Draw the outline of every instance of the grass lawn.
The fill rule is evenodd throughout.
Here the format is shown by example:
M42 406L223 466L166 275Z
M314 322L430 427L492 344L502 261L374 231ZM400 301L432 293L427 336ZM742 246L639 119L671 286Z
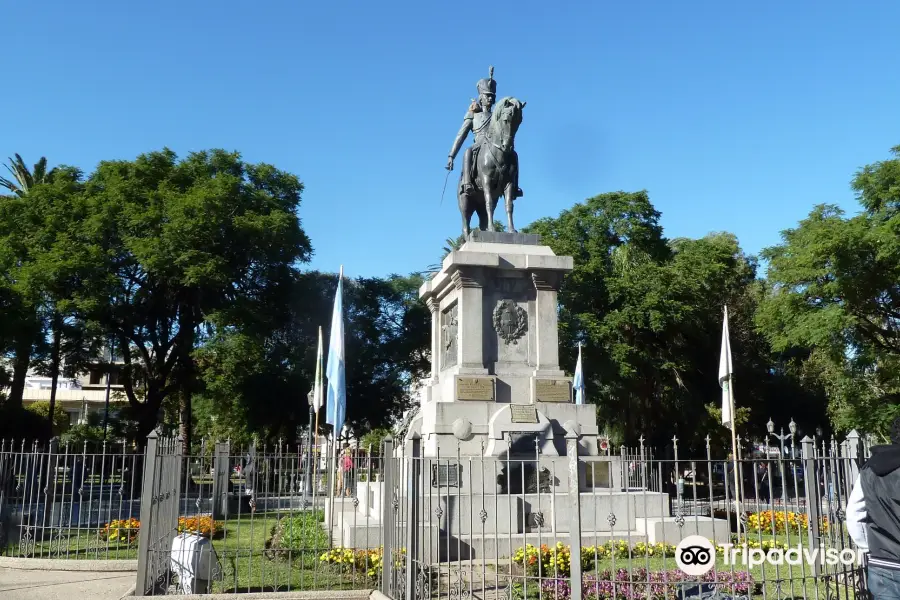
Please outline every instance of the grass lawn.
M356 571L341 573L334 568L319 562L319 555L328 550L326 537L322 536L319 543L302 549L276 553L267 548L276 525L283 515L269 513L260 515L248 515L226 522L225 535L213 543L223 569L224 579L214 583L214 592L251 592L285 590L364 589L375 587L374 580L366 577L364 573Z
M75 529L63 528L52 532L51 538L49 529L44 540L20 540L18 529L11 530L8 543L2 555L13 557L25 557L47 559L56 558L78 560L128 560L137 558L137 542L130 543L126 541L108 540L101 536L99 530Z
M259 592L289 590L364 589L377 587L377 581L359 569L351 568L342 572L335 567L323 563L318 559L328 548L328 535L314 526L307 531L291 531L294 541L287 543L297 550L273 551L272 540L276 525L287 513L262 513L226 520L223 534L212 541L223 570L223 579L214 583L213 592ZM488 596L492 588L510 585L516 598L564 598L565 594L553 592L553 584L541 586L542 580L526 575L522 567L501 559L500 564L472 565L467 561L433 566L432 596L448 594L452 582L462 579L473 594ZM780 599L790 597L814 600L830 598L824 577L815 577L811 566L774 566L767 563L749 570L754 581L749 593L755 598ZM137 559L137 543L103 539L98 532L61 530L62 535L53 539L34 543L32 556L39 558L104 559ZM627 570L635 575L642 570L660 572L678 570L674 557L599 558L585 576L601 577L605 571ZM774 541L796 547L799 537L795 534L778 536L751 534L751 541ZM748 570L743 564L729 565L719 554L716 568L719 573ZM7 547L6 556L21 556L18 536ZM825 566L823 572L832 574L844 568ZM848 590L840 584L840 597L846 596ZM289 516L305 519L304 513L295 513ZM838 585L831 579L832 591ZM848 598L852 598L853 592L850 588ZM802 544L807 546L804 534Z

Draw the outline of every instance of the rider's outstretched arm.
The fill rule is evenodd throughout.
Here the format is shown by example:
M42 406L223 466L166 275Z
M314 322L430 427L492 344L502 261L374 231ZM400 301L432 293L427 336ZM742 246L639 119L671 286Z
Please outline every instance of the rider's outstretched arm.
M455 159L462 145L465 141L469 133L473 128L473 122L474 114L471 108L466 114L462 125L455 139L449 155L448 155L451 161Z

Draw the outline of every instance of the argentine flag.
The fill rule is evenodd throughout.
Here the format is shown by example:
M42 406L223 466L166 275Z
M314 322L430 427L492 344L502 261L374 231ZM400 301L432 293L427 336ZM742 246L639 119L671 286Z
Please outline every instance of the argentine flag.
M585 404L585 385L582 367L581 342L579 343L578 352L578 357L575 369L573 388L575 392L575 404Z
M719 378L719 383L722 390L722 403L721 407L722 415L722 425L734 429L734 421L732 413L733 408L733 390L731 387L733 372L732 356L731 352L727 305L724 312L721 352L720 355Z
M344 424L346 412L345 367L343 315L342 312L342 291L343 269L341 265L337 290L334 303L333 314L330 335L329 349L326 369L327 385L326 422L334 427L335 440L340 435Z

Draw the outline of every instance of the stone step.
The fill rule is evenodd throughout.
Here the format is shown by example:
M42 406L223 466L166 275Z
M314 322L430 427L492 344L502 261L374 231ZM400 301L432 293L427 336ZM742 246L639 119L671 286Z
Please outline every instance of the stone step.
M649 543L665 543L677 545L682 539L691 535L699 535L717 543L723 543L730 540L730 526L727 520L701 516L684 516L682 525L679 525L677 517L666 516L660 517L636 518L636 529L645 535Z
M519 549L528 544L535 546L546 545L553 545L559 542L569 546L572 537L565 533L543 533L531 532L524 534L507 535L497 534L481 534L458 536L448 536L432 529L420 530L419 546L421 556L424 560L442 562L455 560L509 558ZM332 543L337 547L364 549L365 548L376 548L382 545L382 529L380 524L374 524L354 526L347 522L341 527L332 528ZM631 545L644 541L648 541L646 533L639 531L602 532L583 532L581 536L581 546L591 546L601 544L614 540L625 540ZM405 526L399 526L398 531L402 538L406 533ZM401 541L401 545L405 545L405 541Z

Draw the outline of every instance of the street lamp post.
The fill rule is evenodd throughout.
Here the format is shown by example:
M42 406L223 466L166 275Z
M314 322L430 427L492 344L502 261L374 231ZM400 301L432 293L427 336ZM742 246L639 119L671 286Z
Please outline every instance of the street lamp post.
M315 390L311 389L307 396L309 407L308 443L307 462L307 471L305 491L306 495L311 498L313 491L312 483L314 475L314 468L315 466L313 458L314 436L314 414Z
M787 504L785 475L783 463L783 459L785 451L784 441L788 439L791 439L791 453L793 458L795 445L794 440L796 434L797 426L792 418L789 424L789 433L785 434L782 426L779 434L774 433L775 425L771 418L766 424L767 432L767 442L769 436L776 438L780 442L779 465L781 478L782 498L784 504ZM792 469L796 477L796 468L792 460Z

